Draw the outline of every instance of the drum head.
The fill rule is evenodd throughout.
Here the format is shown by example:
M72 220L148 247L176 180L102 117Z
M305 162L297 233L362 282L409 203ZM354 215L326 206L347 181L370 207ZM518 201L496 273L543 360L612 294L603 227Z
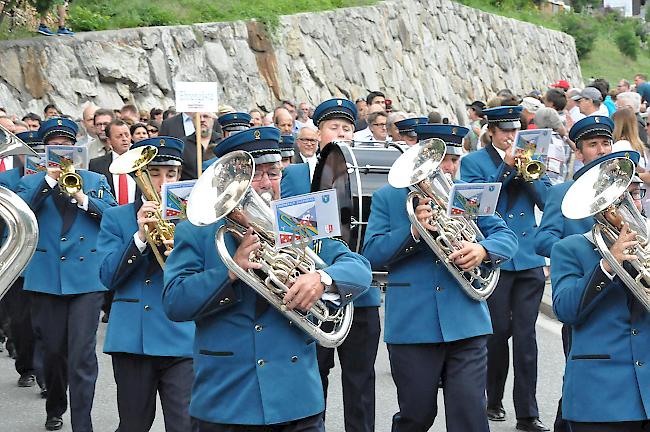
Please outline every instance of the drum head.
M339 209L340 213L341 233L341 238L348 243L353 250L351 235L351 224L354 205L352 198L350 180L345 156L339 145L331 143L320 153L320 159L315 169L311 187L311 191L318 191L330 189L336 190Z

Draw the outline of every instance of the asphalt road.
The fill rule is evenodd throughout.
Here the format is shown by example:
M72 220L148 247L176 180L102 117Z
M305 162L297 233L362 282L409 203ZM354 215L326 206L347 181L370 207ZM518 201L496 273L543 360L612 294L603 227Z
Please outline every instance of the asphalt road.
M44 431L45 412L44 401L40 398L37 388L17 388L16 383L18 376L13 367L13 361L2 352L0 359L0 431L23 432ZM537 337L539 348L538 402L541 418L548 426L552 425L561 388L564 361L562 351L559 323L540 314L537 326ZM106 325L101 323L98 344L99 374L93 411L95 432L114 432L118 424L118 419L115 394L116 388L112 374L110 357L101 352ZM381 343L376 364L377 386L376 432L389 432L391 427L391 417L397 411L396 392L390 373L386 346ZM328 432L343 432L343 413L340 380L340 371L337 366L331 379L326 425ZM514 431L515 421L512 400L504 400L504 405L509 416L507 422L490 424L492 431ZM439 398L439 415L431 431L445 431L444 406L441 392ZM164 432L164 424L159 406L155 423L151 430L155 432ZM63 431L71 431L69 413L65 414ZM507 383L506 396L512 393L512 370Z

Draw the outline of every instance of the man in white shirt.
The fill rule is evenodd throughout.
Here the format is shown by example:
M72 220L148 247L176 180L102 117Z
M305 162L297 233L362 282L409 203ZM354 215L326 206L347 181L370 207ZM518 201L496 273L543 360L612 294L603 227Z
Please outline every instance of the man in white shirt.
M566 110L571 118L572 122L569 124L564 124L569 128L575 123L579 121L585 117L585 115L581 113L577 101L573 99L573 97L580 94L580 90L576 88L572 88L567 92L566 97L567 99Z
M128 124L121 120L114 120L106 126L105 131L107 142L111 146L111 151L104 156L92 159L89 164L89 170L105 175L107 179L112 192L116 199L119 205L122 205L134 202L136 194L136 184L134 179L130 176L126 174L117 175L110 173L109 168L114 159L118 157L129 149L131 145L131 136Z
M367 142L378 141L373 137L373 132L370 127L371 126L370 117L375 113L380 112L384 112L384 107L380 104L376 103L368 106L367 112L368 126L364 129L358 131L354 133L353 137L354 141L363 142Z
M316 150L319 148L319 144L317 131L315 128L307 127L302 127L299 132L296 140L297 146L299 151L294 155L294 163L308 163L310 171L310 179L312 179L316 165L318 161L316 154Z
M570 98L577 102L581 113L586 116L593 116L600 115L609 117L609 113L606 107L602 104L603 100L600 91L594 87L585 87L582 91Z

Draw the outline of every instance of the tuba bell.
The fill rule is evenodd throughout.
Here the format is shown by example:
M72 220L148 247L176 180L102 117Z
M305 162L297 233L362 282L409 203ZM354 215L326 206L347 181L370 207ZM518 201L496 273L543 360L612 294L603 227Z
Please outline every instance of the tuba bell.
M251 287L281 313L324 347L335 347L341 344L349 332L352 323L353 306L350 302L343 308L332 310L322 300L318 300L308 312L287 309L282 301L290 283L303 273L308 273L327 266L320 257L305 244L297 244L278 250L274 248L273 214L266 200L255 192L251 185L256 166L251 155L244 151L234 151L221 158L207 169L197 181L188 199L187 216L191 223L198 226L206 226L226 217L226 223L218 229L215 238L216 249L225 266L245 283ZM250 259L262 265L262 270L244 270L234 262L226 246L224 235L228 232L240 240L248 229L252 227L260 239L261 247ZM330 332L321 328L324 323L334 326Z
M7 231L7 236L0 248L0 300L3 297L28 264L32 257L37 247L39 232L37 221L35 215L26 203L17 195L7 188L0 187L0 218L4 220ZM33 150L6 129L0 125L0 158L16 155L38 155Z
M157 148L153 146L142 146L127 151L115 159L110 165L109 170L111 173L116 175L133 173L136 183L146 200L156 202L159 206L161 203L161 198L153 184L149 173L146 167L156 156L158 152ZM164 245L167 250L171 251L172 247L164 244L164 240L173 240L175 227L173 223L163 218L160 210L147 216L154 217L157 221L152 226L146 225L144 228L147 242L150 246L161 268L165 267L165 256L160 252L159 247Z
M390 170L388 178L390 185L396 188L411 188L406 200L406 209L409 220L434 253L445 265L447 269L470 298L477 301L486 300L496 288L500 273L499 269L488 271L477 267L470 271L464 271L448 260L448 256L459 248L460 242L465 241L475 243L485 238L473 220L463 217L448 217L446 211L453 183L439 167L445 155L446 143L437 137L421 141L410 148L396 160ZM429 223L437 229L431 232L417 220L413 202L415 198L430 198L433 215Z
M562 203L562 212L568 219L581 219L592 215L596 221L591 232L598 251L626 286L646 309L650 312L650 255L649 232L646 218L637 209L627 189L635 174L635 163L625 155L603 161L584 172L568 189ZM609 249L617 239L624 222L629 224L631 230L635 231L638 242L631 254L637 257L629 262L630 266L623 266L616 261Z

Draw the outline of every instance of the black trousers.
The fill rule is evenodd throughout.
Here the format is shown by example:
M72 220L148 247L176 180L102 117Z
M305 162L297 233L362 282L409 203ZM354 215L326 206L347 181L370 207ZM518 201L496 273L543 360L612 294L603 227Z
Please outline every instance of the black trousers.
M96 354L96 336L103 293L95 292L70 296L59 296L32 292L32 318L34 330L41 341L43 353L43 368L44 378L48 391L46 403L46 416L62 416L67 409L67 389L69 385L72 429L76 432L89 432L93 431L91 413L98 370Z
M160 396L166 432L189 432L193 430L189 413L189 405L193 380L192 358L176 357L163 357L118 353L113 353L112 358L114 376L117 386L117 398L120 423L117 432L149 432L155 418L156 408L156 393Z
M388 344L392 376L397 388L399 411L393 417L392 432L426 432L433 424L438 412L437 402L438 384L442 378L447 431L452 432L489 432L486 408L485 388L487 363L487 335L453 342L430 344Z
M323 414L319 414L305 418L285 423L272 425L240 425L218 424L206 422L198 419L194 419L198 425L198 432L325 432Z
M354 309L353 323L350 332L344 342L337 348L339 359L341 365L345 432L375 432L375 371L374 366L377 354L380 332L379 307L364 307ZM327 401L328 378L329 372L334 366L334 357L335 349L317 346L317 355L319 367L325 397Z
M647 421L643 422L639 421L633 422L605 423L585 423L568 421L568 427L570 432L643 432L650 431L650 422Z
M14 283L2 300L6 312L10 321L10 325L11 339L16 350L15 368L19 375L28 374L36 374L34 363L34 336L31 319L31 298L30 293L22 290L24 279L20 276Z
M487 394L489 408L501 405L504 393L505 384L509 368L509 350L508 339L512 337L513 347L514 388L513 395L516 418L539 417L536 396L538 346L537 348L535 325L543 292L545 280L542 267L516 272L502 270L496 289L488 300L493 329L493 333L488 340L488 361Z

